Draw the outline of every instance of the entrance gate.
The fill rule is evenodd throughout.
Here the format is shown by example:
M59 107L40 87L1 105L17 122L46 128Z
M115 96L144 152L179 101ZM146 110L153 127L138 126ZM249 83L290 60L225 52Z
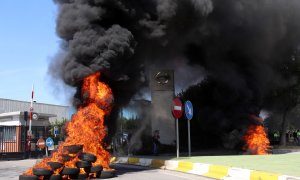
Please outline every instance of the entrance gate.
M22 126L0 126L0 160L3 159L24 159L30 157L34 157L40 154L40 149L36 148L35 142L36 143L38 138L44 138L48 137L48 129L47 127L39 126L33 126L32 129L32 135L30 151L26 150L26 143L27 133L28 127Z
M20 159L20 156L23 157L25 150L26 136L25 131L25 127L23 126L0 126L0 159Z

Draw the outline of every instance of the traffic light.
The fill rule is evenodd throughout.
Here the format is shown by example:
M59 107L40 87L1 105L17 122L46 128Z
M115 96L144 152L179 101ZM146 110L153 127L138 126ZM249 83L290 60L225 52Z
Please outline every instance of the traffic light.
M28 119L28 111L24 111L24 120L27 121Z

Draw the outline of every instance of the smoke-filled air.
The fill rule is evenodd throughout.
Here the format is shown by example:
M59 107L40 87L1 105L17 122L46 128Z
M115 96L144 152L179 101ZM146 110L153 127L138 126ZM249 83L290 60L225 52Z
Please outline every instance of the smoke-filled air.
M53 76L61 78L65 84L78 89L74 97L73 103L77 108L84 104L81 92L81 88L84 78L97 72L101 72L100 79L111 87L114 98L114 105L110 116L105 121L112 133L116 124L115 120L120 107L127 105L132 98L144 87L148 85L147 73L150 67L157 67L174 68L175 74L183 71L187 75L175 76L175 83L186 77L190 78L180 88L186 88L190 86L187 82L199 83L204 79L203 83L213 87L209 95L212 103L207 105L202 112L206 122L207 130L216 130L221 136L224 129L237 128L242 125L248 115L258 115L268 96L273 90L287 87L297 83L296 78L282 73L286 63L292 60L292 54L299 48L300 32L300 0L174 0L55 0L59 10L58 14L56 31L61 40L61 55L52 60L49 70Z

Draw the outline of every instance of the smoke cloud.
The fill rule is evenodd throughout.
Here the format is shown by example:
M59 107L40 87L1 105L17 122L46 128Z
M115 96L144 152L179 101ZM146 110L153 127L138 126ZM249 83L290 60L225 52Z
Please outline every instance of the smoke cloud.
M245 109L253 105L259 106L265 97L272 89L287 86L295 83L293 78L283 76L279 73L281 65L291 60L290 55L299 46L300 34L300 0L229 0L225 1L217 0L55 0L59 8L57 20L57 33L61 40L66 53L63 59L59 58L53 60L51 67L57 67L52 73L54 77L58 76L68 85L78 87L84 77L99 70L103 73L102 79L112 87L117 107L121 107L127 104L138 91L147 84L146 70L150 66L167 67L171 64L185 64L175 68L175 73L180 72L181 66L199 73L190 73L189 77L194 80L203 79L203 74L212 77L216 81L226 85L229 90L234 92L235 96L221 97L219 101L229 101L233 104L243 98ZM75 105L81 103L78 92L73 100Z

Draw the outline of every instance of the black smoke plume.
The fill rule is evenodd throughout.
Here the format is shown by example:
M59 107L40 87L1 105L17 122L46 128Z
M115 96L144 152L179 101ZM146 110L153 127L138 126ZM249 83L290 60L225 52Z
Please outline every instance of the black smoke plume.
M300 0L294 0L160 0L55 0L59 8L57 20L57 34L62 40L62 46L65 53L64 57L55 59L51 65L51 69L56 69L54 77L60 76L64 82L70 86L79 87L83 77L100 70L103 74L102 78L112 87L116 102L115 112L121 107L127 104L132 97L148 82L145 73L150 66L169 67L182 70L182 66L176 67L176 61L185 62L188 66L199 67L199 71L205 71L206 75L213 78L215 82L219 83L231 92L231 96L225 97L217 94L211 96L221 101L230 102L232 106L241 104L236 102L242 100L245 107L237 107L248 113L259 113L258 108L262 103L266 95L276 88L289 86L295 82L293 77L285 77L280 73L282 64L290 60L290 56L299 45L300 33ZM81 103L79 92L74 96L74 104L77 105ZM218 107L210 107L212 115ZM202 79L191 74L192 79Z

